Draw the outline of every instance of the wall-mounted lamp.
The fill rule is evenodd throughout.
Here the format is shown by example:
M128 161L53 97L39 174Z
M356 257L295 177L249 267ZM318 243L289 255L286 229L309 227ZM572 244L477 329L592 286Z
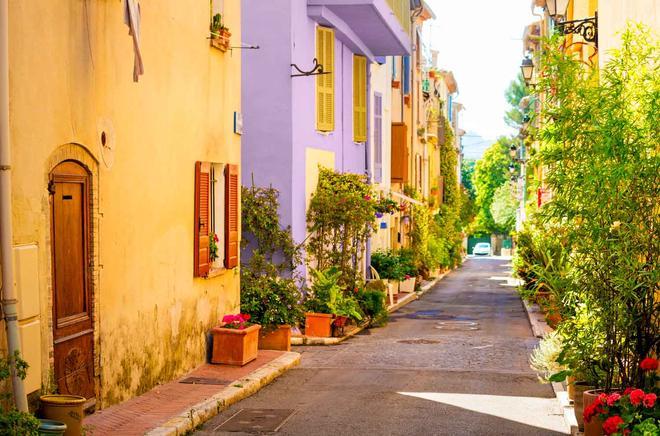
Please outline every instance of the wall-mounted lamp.
M570 0L546 0L545 4L545 8L549 15L555 22L559 31L564 35L573 34L578 34L586 41L594 44L598 47L598 21L597 12L594 17L577 20L565 21L566 13L568 6Z
M520 66L524 81L528 86L531 82L533 76L534 64L531 58L527 57L523 59L521 66Z

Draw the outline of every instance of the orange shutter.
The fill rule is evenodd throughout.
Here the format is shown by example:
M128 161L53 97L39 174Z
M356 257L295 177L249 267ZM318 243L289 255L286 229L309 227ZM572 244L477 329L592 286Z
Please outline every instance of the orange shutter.
M194 220L194 277L207 277L210 267L209 249L210 219L210 164L206 162L201 162L197 161L195 165L195 197Z
M403 123L392 123L391 152L391 182L408 183L408 171L409 161L407 138L407 126Z
M225 267L228 269L238 266L239 250L238 230L239 210L239 183L238 166L227 164L225 170Z

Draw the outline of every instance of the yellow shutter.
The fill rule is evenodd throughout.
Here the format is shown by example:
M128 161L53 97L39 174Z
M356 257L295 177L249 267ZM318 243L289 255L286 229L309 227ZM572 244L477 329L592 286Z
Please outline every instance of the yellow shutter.
M323 74L316 76L316 118L317 130L324 131L334 131L334 33L333 29L317 26L316 43L316 56L318 61L323 67L324 72L328 72L331 74Z
M367 114L366 105L367 95L366 72L366 58L362 56L354 55L353 62L353 129L355 142L367 142L367 122L366 118Z

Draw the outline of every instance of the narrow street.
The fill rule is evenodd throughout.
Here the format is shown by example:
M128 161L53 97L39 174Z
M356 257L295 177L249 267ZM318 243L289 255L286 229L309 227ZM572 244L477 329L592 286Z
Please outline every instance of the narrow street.
M197 434L251 434L238 431L226 432L217 428L242 409L290 409L295 412L280 426L278 433L284 435L547 435L566 433L564 420L551 387L539 383L527 363L529 354L537 341L533 336L523 308L514 288L505 285L510 268L509 261L495 258L479 258L469 260L421 298L392 315L386 327L367 330L361 335L338 346L326 347L296 347L303 353L301 366L289 372L250 398L238 403L205 424Z

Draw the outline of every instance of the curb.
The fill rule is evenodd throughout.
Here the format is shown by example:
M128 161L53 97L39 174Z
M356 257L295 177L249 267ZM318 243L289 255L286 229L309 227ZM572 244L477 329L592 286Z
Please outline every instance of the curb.
M405 297L398 301L387 309L388 313L391 313L397 310L415 300L419 297L417 293L416 292L412 292Z
M545 322L545 317L540 308L537 304L533 303L529 303L523 299L521 299L529 320L534 336L538 338L542 338L546 334L554 330Z
M237 402L252 395L288 370L299 364L301 355L295 352L287 352L287 353L268 363L242 379L236 380L216 394L204 401L191 406L187 410L172 418L158 427L145 434L151 436L176 436L186 434Z
M570 430L570 434L574 436L580 434L576 417L574 408L568 397L568 394L562 383L552 382L551 384L563 413L564 419L566 424Z

